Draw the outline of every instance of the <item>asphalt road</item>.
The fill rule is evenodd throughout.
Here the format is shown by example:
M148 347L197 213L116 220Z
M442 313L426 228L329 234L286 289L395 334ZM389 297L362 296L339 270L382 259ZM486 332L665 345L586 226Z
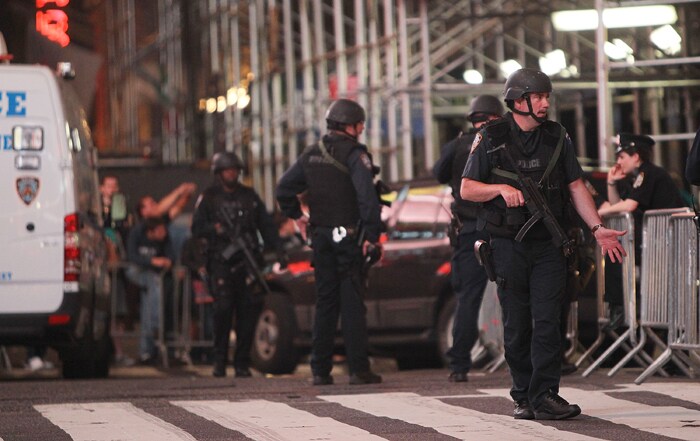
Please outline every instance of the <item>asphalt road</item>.
M336 385L317 387L310 385L308 367L302 367L292 376L264 377L258 374L248 379L212 378L209 367L158 369L150 367L117 368L106 380L69 381L60 379L56 369L32 375L20 369L0 375L0 441L37 440L203 440L363 440L427 441L465 439L474 440L577 440L592 439L644 441L677 439L700 440L700 382L683 377L662 378L656 376L639 386L633 383L640 369L624 369L611 379L603 368L585 379L578 373L563 378L561 396L582 406L583 414L573 420L551 422L513 420L512 403L508 397L509 377L505 368L493 373L473 372L468 383L448 383L445 370L397 371L391 363L378 360L374 368L383 374L384 382L378 385L350 386L340 366L334 369Z

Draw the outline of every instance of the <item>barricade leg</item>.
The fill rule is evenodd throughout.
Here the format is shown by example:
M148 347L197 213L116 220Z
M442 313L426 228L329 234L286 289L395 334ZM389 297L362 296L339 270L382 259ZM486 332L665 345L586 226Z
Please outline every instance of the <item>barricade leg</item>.
M631 329L627 329L602 355L598 357L590 367L583 372L582 376L587 377L596 369L616 350L621 346L630 335L632 331Z
M635 384L639 385L646 380L649 376L653 375L656 371L662 368L670 359L672 355L672 349L668 348L652 363L652 364L648 366L646 370L639 376L634 380Z
M7 352L5 346L0 346L0 369L5 370L9 373L12 369L12 366L11 361Z

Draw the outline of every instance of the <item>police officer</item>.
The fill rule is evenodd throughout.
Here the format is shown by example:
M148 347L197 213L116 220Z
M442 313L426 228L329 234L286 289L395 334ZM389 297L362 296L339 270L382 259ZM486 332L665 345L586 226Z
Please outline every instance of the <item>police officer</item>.
M636 262L640 262L642 237L642 224L644 212L651 209L663 209L684 207L685 205L679 191L668 172L650 161L652 150L655 142L650 136L625 133L619 133L616 140L616 164L609 170L607 178L607 188L608 200L599 207L598 212L601 216L614 213L629 212L633 214L635 225Z
M253 255L260 258L261 246L258 240L258 231L262 237L266 248L278 249L280 241L275 225L264 204L255 191L239 182L239 175L244 166L239 157L231 152L220 152L213 155L211 168L216 177L216 182L202 193L196 204L192 226L192 237L206 241L206 269L214 302L214 377L226 376L226 363L228 358L229 338L234 310L236 315L236 346L233 363L236 377L250 377L251 348L255 328L263 300L259 294L255 294L250 285L249 267L246 263L244 252L233 244L236 238L243 238L237 245L244 244Z
M460 189L462 176L473 140L478 130L489 121L500 118L504 112L503 106L497 97L490 95L479 95L471 101L469 113L466 118L474 126L466 133L461 133L459 137L447 143L441 150L441 156L434 166L433 174L440 183L449 183L452 189L453 202L452 207L452 228L451 240L454 250L452 261L452 286L457 299L457 307L452 331L453 343L447 354L450 359L450 373L448 380L454 382L468 382L467 374L472 367L471 350L479 336L478 321L480 306L488 279L484 270L479 264L473 251L474 242L485 237L483 233L476 230L476 217L479 204L463 200L460 195Z
M476 135L463 176L461 191L462 198L484 204L479 216L478 226L489 232L501 306L503 311L505 354L512 378L511 396L515 403L514 415L515 419L562 419L577 416L581 411L578 405L569 403L558 395L561 370L559 321L566 275L566 260L562 248L554 245L551 234L542 221L536 222L519 242L515 240L516 234L530 217L516 172L516 168L539 185L550 209L560 222L570 199L581 217L591 230L603 252L616 261L626 254L616 238L626 232L608 229L602 224L590 194L581 178L582 172L566 130L559 124L546 119L552 85L548 76L539 70L524 68L512 73L505 82L504 99L510 111L504 117L489 124Z
M364 299L363 261L370 249L379 250L380 220L380 203L373 182L375 168L366 146L357 142L364 129L365 110L353 100L339 99L331 104L326 113L327 133L317 145L309 146L281 178L278 184L276 194L282 212L294 220L303 216L298 196L305 191L310 214L309 220L317 294L312 341L311 367L314 385L326 385L334 383L331 375L335 333L340 315L351 384L381 383L382 377L370 371Z

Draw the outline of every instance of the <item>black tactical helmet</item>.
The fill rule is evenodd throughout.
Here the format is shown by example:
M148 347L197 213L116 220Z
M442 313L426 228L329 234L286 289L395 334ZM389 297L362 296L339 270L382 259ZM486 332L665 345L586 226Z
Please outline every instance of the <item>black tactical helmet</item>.
M467 119L472 122L486 121L487 116L494 115L502 116L504 112L503 106L500 100L494 96L490 95L480 95L472 99Z
M364 109L357 102L347 99L339 99L331 103L326 113L325 118L330 128L341 128L347 125L353 125L365 121L366 118Z
M235 153L231 152L217 152L213 157L211 163L211 171L215 174L223 170L233 168L240 170L244 168L244 166L241 160Z
M649 153L656 142L650 137L646 135L639 135L627 133L621 133L617 135L616 144L616 148L615 152L616 156L623 152L625 152L631 155L639 152L641 157L643 153Z
M522 68L510 74L506 81L503 95L506 101L515 100L522 97L526 94L535 92L544 93L552 93L552 84L550 78L544 73L536 69L528 68Z

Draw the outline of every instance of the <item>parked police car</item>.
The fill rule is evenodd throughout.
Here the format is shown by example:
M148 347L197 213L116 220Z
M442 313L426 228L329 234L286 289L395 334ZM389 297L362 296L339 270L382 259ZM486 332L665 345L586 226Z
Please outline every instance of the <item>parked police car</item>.
M58 350L62 363L63 375L67 378L104 377L108 375L110 352L110 286L106 260L106 244L101 225L101 213L96 169L97 159L85 115L70 85L73 73L67 64L57 75L45 66L0 64L0 198L3 206L0 214L0 345L48 345Z
M383 236L384 255L380 261L369 270L369 288L366 294L367 322L370 347L374 354L395 357L400 368L438 366L452 342L451 331L456 303L450 282L452 250L447 235L452 198L448 187L434 185L415 189L403 188L396 196L391 207L384 207L383 216L389 229ZM273 293L268 295L257 327L253 351L253 365L259 371L278 374L293 372L302 356L310 351L315 298L313 269L311 265L311 249L306 247L291 255L288 271L271 277L268 282ZM498 353L502 334L500 323L500 310L495 293L495 285L489 283L481 315L481 338L473 350L474 358L493 357ZM342 349L342 341L338 332L338 350Z

